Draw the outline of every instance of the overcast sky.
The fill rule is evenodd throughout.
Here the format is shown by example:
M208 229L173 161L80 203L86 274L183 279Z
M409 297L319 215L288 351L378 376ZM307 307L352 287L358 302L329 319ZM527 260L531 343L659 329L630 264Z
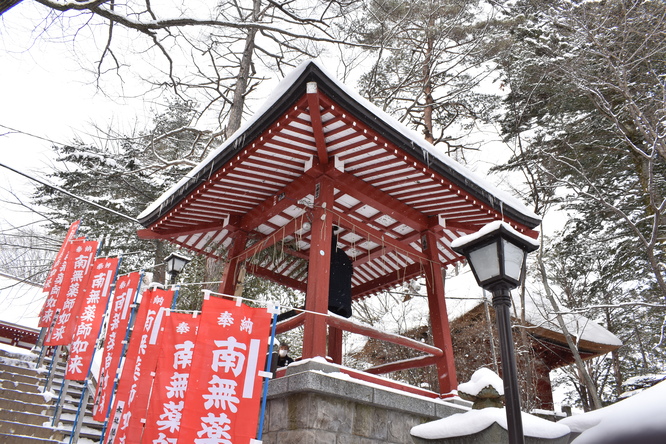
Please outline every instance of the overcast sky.
M46 8L30 0L25 0L0 16L0 103L0 162L29 174L39 175L52 169L52 152L50 148L53 143L69 143L76 137L87 140L95 125L105 128L111 125L118 131L130 133L130 128L142 129L154 114L159 98L139 94L139 88L132 92L133 84L128 74L123 80L122 87L125 96L136 96L132 99L120 99L120 83L114 74L107 74L103 79L103 88L114 100L109 99L97 89L94 74L82 68L91 69L100 53L99 45L104 36L88 35L90 27L81 28L75 44L68 38L63 38L61 29L78 29L82 25L73 18L65 22L53 23ZM0 167L0 201L15 201L9 190L26 199L34 189L34 183ZM472 162L471 168L482 174L498 161L496 154L505 148L493 149L497 134L479 134L484 151L476 153L468 153L466 160ZM5 219L16 226L26 220L25 215L17 211L19 207L0 202L0 228ZM508 182L496 177L489 180L501 188L511 192ZM147 62L143 57L125 71L144 67ZM256 109L264 99L255 96L256 102L250 106ZM335 63L326 66L331 69Z
M1 50L0 91L0 162L23 172L37 175L50 169L52 157L50 148L53 143L69 143L77 136L83 138L92 131L93 123L105 128L111 121L120 126L131 125L138 119L143 120L150 115L150 109L139 99L119 101L113 101L101 94L95 87L93 74L82 70L70 44L57 39L57 35L40 35L48 10L35 2L25 0L0 17L0 45ZM35 184L4 168L0 168L0 200L16 201L8 189L25 199L32 191ZM0 221L5 220L13 224L19 224L26 220L26 215L19 212L16 206L8 206L2 203Z

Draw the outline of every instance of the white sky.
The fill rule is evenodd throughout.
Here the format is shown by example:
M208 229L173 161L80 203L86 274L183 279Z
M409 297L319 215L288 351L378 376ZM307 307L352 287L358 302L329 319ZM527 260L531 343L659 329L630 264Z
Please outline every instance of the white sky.
M78 28L77 18L52 25L45 34L43 28L52 18L48 17L48 10L35 2L25 0L0 17L0 46L2 66L0 73L0 147L0 162L25 172L33 174L50 170L52 161L49 140L60 143L70 143L75 136L85 139L93 129L93 123L104 128L112 124L120 131L134 127L138 120L140 129L152 117L155 106L154 97L136 95L135 99L111 100L97 90L93 73L84 70L81 66L91 69L100 53L99 47L103 41L102 37L90 35L87 29L81 30L75 44L62 36L61 25L69 30ZM11 189L24 196L32 191L33 183L0 167L0 199L16 200L4 190ZM471 169L483 172L492 166L488 159L498 159L497 136L484 135L486 150L476 155L469 153L472 162ZM104 89L116 98L121 85L115 73L104 76ZM24 221L26 216L18 214L15 207L10 211L5 210L6 205L0 204L3 214L0 219ZM126 96L134 94L128 68L122 70L124 77L123 92ZM147 60L135 57L131 70L146 66ZM489 181L505 190L511 189L497 177ZM258 99L252 108L257 108L264 100ZM32 135L14 133L9 128ZM336 64L326 64L329 69ZM347 86L355 90L355 84Z
M0 17L0 64L0 144L0 162L23 172L37 175L50 170L52 161L51 142L70 143L76 135L84 139L93 129L92 122L104 128L114 121L118 126L133 125L137 119L144 120L150 116L150 108L139 99L114 102L97 91L92 74L82 70L68 44L55 38L51 40L38 37L38 30L44 19L46 8L28 0L20 3ZM16 201L6 190L11 190L25 198L35 187L32 182L4 168L0 168L0 199ZM6 220L13 224L23 223L28 217L18 212L16 207L0 204L3 211L0 221Z

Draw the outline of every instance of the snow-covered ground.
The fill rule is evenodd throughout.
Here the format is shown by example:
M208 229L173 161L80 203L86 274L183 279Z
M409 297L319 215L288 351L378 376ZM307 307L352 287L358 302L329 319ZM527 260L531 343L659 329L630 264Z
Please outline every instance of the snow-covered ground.
M574 432L582 432L580 436L575 439L572 444L666 444L666 380L631 397L601 409L565 418L558 423L568 426Z
M666 444L666 381L662 381L654 386L621 401L599 410L571 416L555 423L524 413L522 417L525 436L547 438L551 439L563 436L570 432L580 435L571 444ZM488 408L480 410L473 410L414 427L411 434L426 439L442 439L469 435L480 432L496 423L503 428L507 428L505 409ZM468 391L480 390L488 385L497 386L497 376L492 372L486 371L465 387Z

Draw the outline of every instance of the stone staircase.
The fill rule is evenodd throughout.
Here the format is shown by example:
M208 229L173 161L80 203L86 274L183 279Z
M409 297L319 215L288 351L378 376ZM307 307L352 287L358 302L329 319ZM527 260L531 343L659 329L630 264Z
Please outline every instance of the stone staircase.
M45 393L44 388L48 375L48 362L41 368L37 369L38 356L26 350L26 353L15 353L0 349L0 444L58 444L70 442L78 406L81 400L83 384L71 380L67 393L63 393L64 399L62 412L57 425L53 428L52 423L63 380L64 362L55 369L51 390ZM76 444L88 444L99 443L103 424L92 420L91 408L87 408Z

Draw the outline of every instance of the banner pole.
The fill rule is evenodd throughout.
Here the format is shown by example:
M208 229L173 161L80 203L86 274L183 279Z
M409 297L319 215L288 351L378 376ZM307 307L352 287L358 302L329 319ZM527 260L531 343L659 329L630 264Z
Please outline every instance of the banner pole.
M73 425L72 433L70 435L70 444L77 442L83 420L88 403L91 391L89 388L93 377L92 373L93 363L99 349L104 344L100 344L100 338L102 331L104 322L101 321L97 333L97 337L96 342L84 381L84 385L81 396L81 401L78 406ZM106 306L103 313L103 318L107 317L109 307L111 303L112 295L114 292L119 270L122 262L122 256L120 256L114 272L111 284L110 284L107 296Z
M263 434L268 391L268 387L269 377L265 377L264 380L261 408L258 428L257 441L261 442ZM274 344L276 333L276 328L278 313L278 307L277 305L272 309L273 315L270 340L268 358L266 361L266 366L265 371L270 374Z
M63 380L61 384L60 391L55 409L54 414L52 421L52 426L57 427L59 422L62 411L64 404L66 395L69 389L70 380L65 379L63 374ZM62 396L64 392L65 396Z
M177 303L179 295L180 287L180 285L176 284L172 286L172 290L174 291L174 294L172 302L170 309L173 310L177 309L176 308Z
M53 355L52 356L48 374L43 391L47 392L51 391L53 379L54 378L55 368L58 364L60 359L61 350L62 346L60 345L54 347Z
M141 291L141 285L144 275L143 269L140 274L139 282L135 293L130 312L130 319L127 325L127 329L124 341L122 341L123 346L121 356L124 356L126 352L133 327L134 318L135 318L139 303L138 302ZM110 417L112 406L119 380L119 373L123 370L124 358L121 358L118 363L112 389L105 416L105 419L100 438L100 443L104 443Z
M86 380L83 388L82 395L82 400L77 410L74 421L72 433L71 432L70 437L69 444L77 443L80 433L84 416L85 414L84 412L87 407L90 395L90 390L88 386L90 381Z

